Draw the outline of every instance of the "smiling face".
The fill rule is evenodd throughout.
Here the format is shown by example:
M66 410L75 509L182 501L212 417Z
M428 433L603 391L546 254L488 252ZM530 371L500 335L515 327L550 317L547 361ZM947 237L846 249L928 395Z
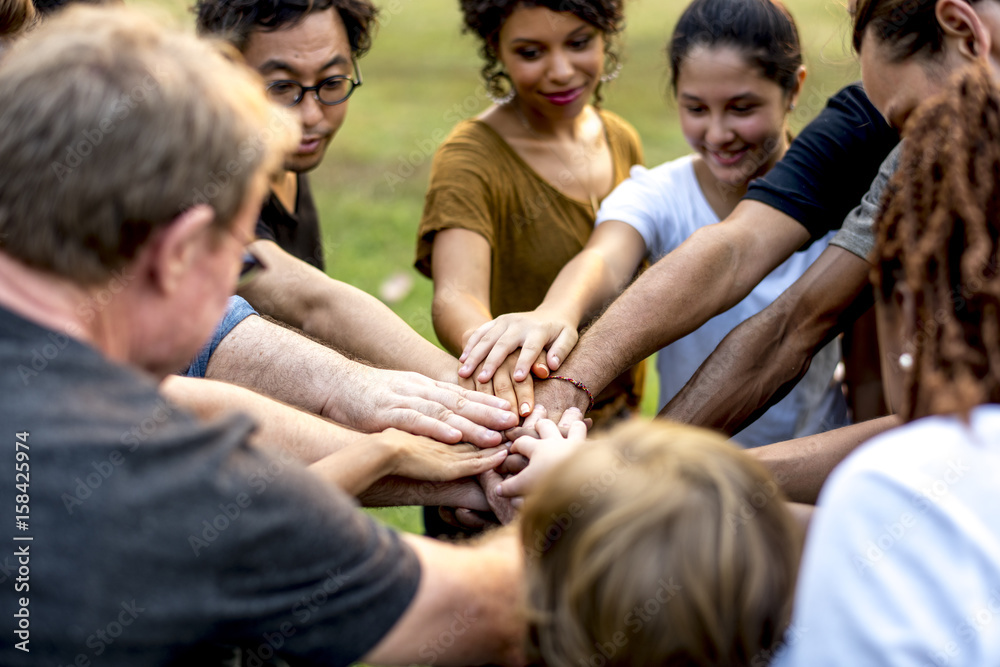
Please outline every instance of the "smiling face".
M677 94L682 132L690 145L701 157L717 182L741 189L753 178L769 170L787 149L785 117L795 95L789 95L775 82L764 77L742 52L730 47L693 47L680 65L677 80Z
M532 111L549 118L575 118L590 101L599 83L603 68L605 43L604 36L598 28L569 12L554 12L546 8L519 6L507 19L499 33L498 54L517 94L518 101Z
M337 75L352 75L351 49L345 26L337 11L332 8L307 14L302 21L275 31L256 30L250 36L243 54L248 64L259 72L267 83L280 80L294 80L305 86L314 86L329 77ZM319 165L330 142L345 118L349 101L333 106L322 105L316 98L314 93L309 93L291 110L300 117L303 138L297 149L286 161L286 169L298 173L310 171Z

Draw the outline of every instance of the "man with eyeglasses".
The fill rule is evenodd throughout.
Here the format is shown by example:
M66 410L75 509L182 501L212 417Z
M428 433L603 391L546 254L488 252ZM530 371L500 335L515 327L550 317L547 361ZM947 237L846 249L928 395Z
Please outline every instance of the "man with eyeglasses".
M333 137L343 123L352 93L363 83L358 59L368 50L377 9L367 0L201 0L195 7L199 33L224 37L241 52L247 64L264 77L268 98L285 107L299 120L303 138L285 160L283 171L274 176L256 228L256 239L248 245L248 259L267 267L239 289L240 299L232 300L225 320L188 374L234 382L367 432L393 427L448 442L468 441L485 448L501 442L500 432L517 424L517 418L505 402L458 387L458 361L420 336L375 297L326 275L319 221L307 173L320 164ZM255 310L376 367L363 366L255 314ZM195 409L198 396L179 394L172 397Z

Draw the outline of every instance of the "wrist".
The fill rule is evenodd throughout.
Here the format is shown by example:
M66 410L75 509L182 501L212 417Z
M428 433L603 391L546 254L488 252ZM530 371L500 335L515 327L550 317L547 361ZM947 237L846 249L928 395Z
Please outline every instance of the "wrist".
M572 395L573 399L570 403L580 409L583 414L584 414L593 408L595 399L594 394L585 382L572 376L561 374L550 375L548 379L557 381L568 389L562 390L567 392L566 396ZM579 402L582 398L583 402Z

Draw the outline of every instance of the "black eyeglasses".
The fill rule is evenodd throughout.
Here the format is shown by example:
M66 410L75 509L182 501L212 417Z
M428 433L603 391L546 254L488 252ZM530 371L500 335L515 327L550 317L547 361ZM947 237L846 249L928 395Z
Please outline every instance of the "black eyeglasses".
M318 102L325 105L330 106L341 104L349 98L357 87L363 84L360 70L357 61L352 57L354 73L353 79L346 75L338 75L330 77L313 86L304 86L295 80L280 80L269 83L266 89L267 94L271 100L285 107L293 107L300 103L306 93L313 92Z

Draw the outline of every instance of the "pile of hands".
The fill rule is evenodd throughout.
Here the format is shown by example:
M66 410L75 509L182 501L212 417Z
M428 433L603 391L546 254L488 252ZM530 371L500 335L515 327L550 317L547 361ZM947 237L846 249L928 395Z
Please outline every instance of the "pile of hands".
M510 428L467 441L479 447L490 447L499 442L508 454L501 464L478 474L478 481L491 511L486 513L469 508L441 508L442 516L448 523L464 528L483 528L497 520L504 525L512 521L527 495L543 476L575 452L585 440L591 423L576 406L568 407L553 394L551 410L536 400L535 379L546 380L577 343L577 329L570 324L550 321L533 313L516 313L503 316L485 324L467 336L466 346L459 360L458 385L470 392L469 400L487 402L491 396L504 401L512 408L517 423L509 418ZM545 400L544 392L539 392L537 398Z
M578 390L563 382L534 383L549 377L578 341L575 326L546 320L535 313L517 313L494 319L469 334L458 365L442 370L437 381L415 373L371 369L372 376L359 389L369 398L361 414L352 415L351 423L371 432L392 429L401 463L395 474L415 479L462 486L454 507L442 508L442 518L456 526L475 529L497 522L509 523L536 482L584 443L591 421L562 397Z

